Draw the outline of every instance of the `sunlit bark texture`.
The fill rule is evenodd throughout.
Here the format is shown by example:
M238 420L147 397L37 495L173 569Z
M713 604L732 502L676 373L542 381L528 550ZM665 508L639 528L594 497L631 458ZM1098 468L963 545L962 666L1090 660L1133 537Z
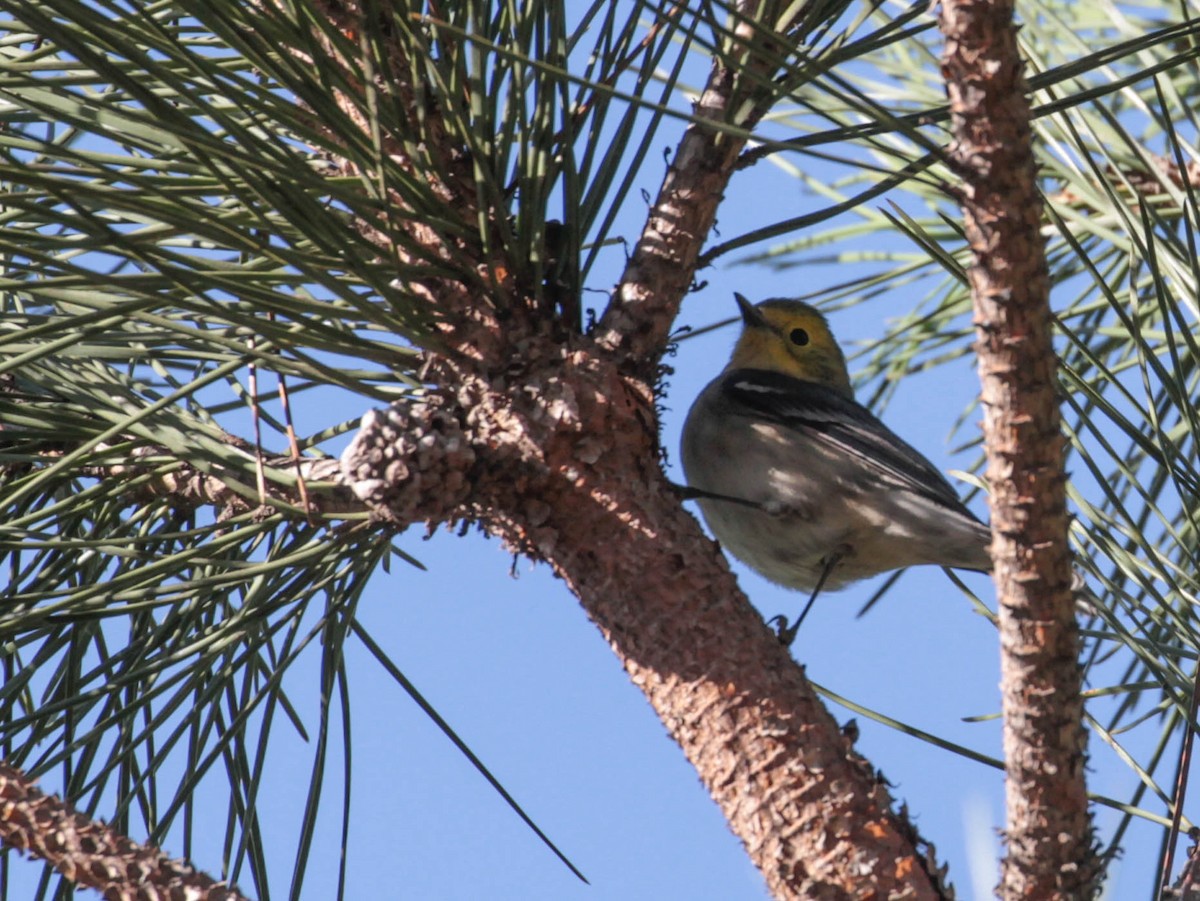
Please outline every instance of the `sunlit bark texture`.
M1064 468L1065 441L1061 435L1049 301L1049 277L1040 229L1042 209L1031 142L1030 116L1011 3L992 0L944 0L939 23L947 41L942 62L953 116L953 163L961 180L961 203L974 261L970 274L975 310L993 529L993 552L999 599L1007 802L1006 852L999 891L1005 899L1081 899L1093 896L1097 875L1084 779L1086 737L1082 725L1081 672L1078 662L1079 640L1072 594Z
M53 866L78 885L98 890L110 901L150 898L188 898L197 901L245 901L245 896L225 884L197 871L188 863L169 859L154 847L136 843L102 823L90 820L59 799L41 792L21 772L0 763L0 842L30 854Z

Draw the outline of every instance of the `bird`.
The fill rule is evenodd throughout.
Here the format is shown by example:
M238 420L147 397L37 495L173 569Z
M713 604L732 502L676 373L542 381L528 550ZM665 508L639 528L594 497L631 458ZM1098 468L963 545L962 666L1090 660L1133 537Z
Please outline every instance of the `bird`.
M800 300L777 298L755 304L735 293L743 327L725 369L702 390L690 408L682 431L681 460L687 484L685 496L696 500L713 535L725 550L773 583L812 594L794 624L777 616L779 639L789 646L818 594L888 571L924 564L978 571L992 570L990 529L967 508L937 468L855 399L844 356L822 312Z

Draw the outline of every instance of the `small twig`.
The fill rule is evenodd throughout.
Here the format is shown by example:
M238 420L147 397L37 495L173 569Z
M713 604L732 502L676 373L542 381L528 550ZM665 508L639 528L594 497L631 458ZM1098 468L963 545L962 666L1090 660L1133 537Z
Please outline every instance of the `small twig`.
M283 373L278 373L278 388L287 435L290 455L293 462L297 478L297 488L306 517L311 524L314 520L313 511L309 498L303 472L301 466L301 456L291 414L286 379ZM274 313L268 313L268 319L274 320Z
M1163 887L1160 897L1185 901L1197 901L1200 897L1200 828L1193 827L1188 833L1193 843L1188 852L1188 858L1174 887Z
M1168 885L1173 866L1176 841L1180 833L1195 730L1194 726L1200 704L1200 663L1194 670L1191 700L1187 725L1180 752L1180 759L1172 807L1172 818L1162 870L1158 884L1165 890ZM1188 865L1183 869L1186 875L1196 868L1194 862L1196 846L1192 847ZM1190 876L1188 881L1195 881Z
M261 430L258 402L257 367L253 357L256 347L255 335L251 334L248 340L252 358L249 363L248 380L254 435L256 470L256 481L261 503L264 507L267 502L267 494L262 445Z

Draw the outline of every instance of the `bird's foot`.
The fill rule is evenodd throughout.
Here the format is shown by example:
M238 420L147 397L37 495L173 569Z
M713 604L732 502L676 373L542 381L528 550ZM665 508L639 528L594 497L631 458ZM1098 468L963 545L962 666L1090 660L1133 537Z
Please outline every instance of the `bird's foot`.
M767 621L768 626L773 626L778 640L783 646L790 647L793 643L796 637L801 620L800 618L790 625L786 616L781 614L773 617Z

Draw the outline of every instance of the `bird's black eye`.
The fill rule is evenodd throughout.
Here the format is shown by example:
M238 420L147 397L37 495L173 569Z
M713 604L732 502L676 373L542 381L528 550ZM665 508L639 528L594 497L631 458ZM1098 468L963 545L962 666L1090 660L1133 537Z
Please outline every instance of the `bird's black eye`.
M810 339L807 330L800 328L793 328L789 334L789 338L792 343L797 346L804 346L808 344Z

